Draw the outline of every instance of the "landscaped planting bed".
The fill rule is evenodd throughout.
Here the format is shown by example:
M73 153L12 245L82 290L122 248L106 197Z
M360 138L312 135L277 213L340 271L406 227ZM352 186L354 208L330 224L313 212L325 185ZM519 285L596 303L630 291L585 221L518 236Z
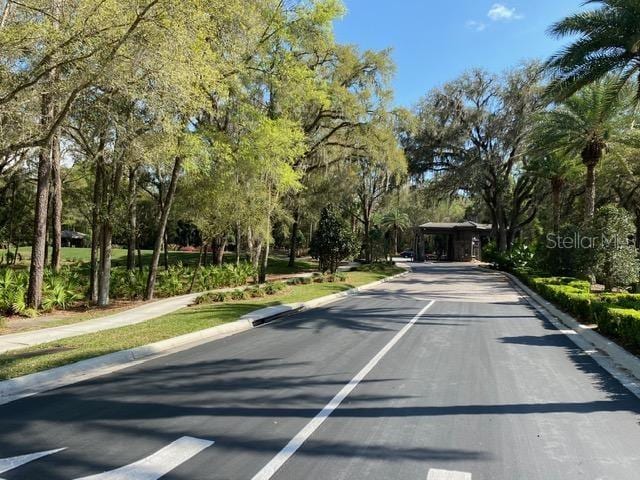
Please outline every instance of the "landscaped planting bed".
M519 278L542 296L584 323L593 323L597 325L599 331L604 334L619 339L621 343L635 350L640 349L640 294L623 293L592 293L589 282L569 277L536 277L519 274Z

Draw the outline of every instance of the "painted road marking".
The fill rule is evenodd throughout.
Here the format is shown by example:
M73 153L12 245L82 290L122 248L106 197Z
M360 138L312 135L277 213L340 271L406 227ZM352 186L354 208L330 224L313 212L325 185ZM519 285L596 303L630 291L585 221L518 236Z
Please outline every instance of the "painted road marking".
M205 440L192 437L184 436L166 446L149 456L141 460L123 467L110 471L77 479L78 480L156 480L169 472L210 446L214 444L214 441Z
M454 471L435 469L430 469L427 476L427 480L472 480L472 476L471 473Z
M331 414L341 403L355 388L360 382L379 362L388 352L408 331L415 323L436 301L432 300L418 313L373 357L330 401L310 422L297 433L281 451L252 478L252 480L269 480Z
M61 448L57 449L44 451L2 459L0 459L0 474L16 468L30 462L49 455L65 450L65 448Z

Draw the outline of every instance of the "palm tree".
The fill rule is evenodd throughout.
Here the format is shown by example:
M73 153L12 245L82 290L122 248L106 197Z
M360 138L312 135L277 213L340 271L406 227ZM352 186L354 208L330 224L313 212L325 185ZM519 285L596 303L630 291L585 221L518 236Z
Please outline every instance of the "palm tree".
M541 154L537 156L528 164L527 169L531 174L548 182L551 190L552 204L553 232L558 233L561 222L561 203L562 191L568 179L574 176L578 164L575 156L571 156L558 152L553 152L546 154Z
M554 76L548 91L556 100L566 99L585 86L593 83L612 73L617 73L617 91L635 77L640 77L640 2L636 0L587 0L584 4L598 4L599 8L589 11L573 14L550 27L550 33L556 37L578 36L573 42L552 57L547 64ZM636 92L636 101L640 101L640 88Z
M614 91L618 88L619 81L618 77L607 77L580 90L555 108L543 114L537 132L538 148L544 148L550 153L558 153L564 155L579 155L583 164L586 168L586 181L585 220L594 216L596 187L595 180L595 170L608 147L616 142L625 127L622 123L626 105Z
M395 208L385 213L382 218L380 224L384 228L393 232L394 244L393 253L398 254L399 234L411 226L411 223L408 214L397 208Z

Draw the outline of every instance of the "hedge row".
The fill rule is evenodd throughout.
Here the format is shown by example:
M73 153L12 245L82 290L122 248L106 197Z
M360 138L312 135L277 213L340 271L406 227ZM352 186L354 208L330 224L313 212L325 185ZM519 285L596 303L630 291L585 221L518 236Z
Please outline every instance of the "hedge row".
M611 293L598 295L590 293L590 287L589 282L567 277L529 277L525 275L519 274L519 278L546 299L554 303L562 309L584 322L597 324L599 331L605 334L618 337L626 344L640 349L640 294L618 293Z

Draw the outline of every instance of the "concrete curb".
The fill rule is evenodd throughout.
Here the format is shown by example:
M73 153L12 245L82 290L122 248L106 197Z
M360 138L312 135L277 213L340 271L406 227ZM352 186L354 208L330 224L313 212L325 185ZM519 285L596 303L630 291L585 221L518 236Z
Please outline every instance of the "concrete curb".
M66 365L0 382L0 406L19 399L121 370L141 363L185 350L232 335L249 330L287 315L325 305L406 275L408 271L339 293L317 298L306 302L272 306L257 310L241 317L236 321L153 343L92 358Z
M546 318L560 331L566 335L580 348L619 381L626 388L633 393L636 397L640 398L640 359L628 352L611 340L596 332L591 328L581 323L556 307L527 286L515 276L507 272L485 269L493 272L500 273L508 279L516 289L520 291L529 304Z

